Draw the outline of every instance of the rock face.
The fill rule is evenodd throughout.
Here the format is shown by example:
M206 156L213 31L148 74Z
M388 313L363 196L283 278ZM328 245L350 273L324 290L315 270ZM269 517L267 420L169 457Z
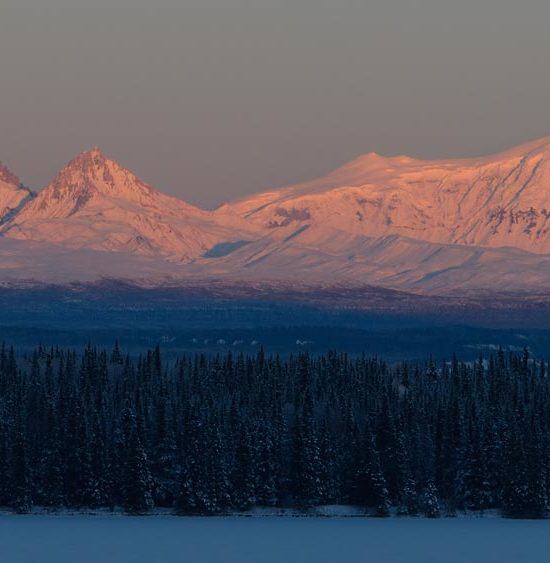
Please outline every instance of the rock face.
M546 290L550 279L550 137L489 157L457 160L423 161L404 156L385 157L372 153L359 157L323 178L295 186L260 193L223 206L211 213L158 192L96 149L83 153L68 164L50 185L34 197L7 168L0 168L0 256L5 253L0 275L8 269L20 280L31 262L34 279L42 278L36 258L49 253L75 264L63 264L63 277L79 279L108 276L113 257L102 259L106 251L120 254L115 276L130 279L152 278L155 271L164 278L299 281L314 283L369 283L393 288L437 292L459 289ZM77 263L81 257L94 263L94 272ZM44 269L51 270L56 260L44 260ZM25 240L33 259L25 260Z
M72 248L85 248L97 250L126 252L154 256L162 256L175 261L186 262L205 252L218 242L231 237L232 232L210 212L196 208L176 198L167 196L147 185L134 175L103 155L98 148L81 154L67 165L49 186L39 193L4 229L4 236L14 239L51 242Z
M29 189L22 186L19 178L12 173L7 167L0 163L0 225L7 222L24 204L32 199L33 194Z
M464 160L422 161L403 156L386 158L372 153L357 159L319 180L250 197L223 207L219 213L236 213L268 231L283 231L285 236L302 227L318 230L328 229L370 237L397 235L440 244L455 244L491 247L513 247L536 253L550 253L550 138L546 138L491 157Z

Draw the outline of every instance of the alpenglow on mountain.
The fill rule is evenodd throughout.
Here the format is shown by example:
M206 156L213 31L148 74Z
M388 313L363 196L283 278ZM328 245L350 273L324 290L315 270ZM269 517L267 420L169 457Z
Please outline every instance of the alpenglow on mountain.
M27 188L22 185L18 177L13 174L7 167L0 163L0 225L10 220L23 206L23 205L33 197L33 193Z
M165 195L144 183L134 175L103 155L98 148L80 155L69 163L50 184L12 218L3 230L3 236L10 238L55 243L72 248L85 248L104 251L123 252L165 257L175 261L185 262L205 252L218 242L232 236L232 231L223 226L223 222L214 219L212 213L194 207L176 198Z
M492 157L463 160L423 161L404 156L386 158L373 153L358 158L319 180L250 197L226 206L225 210L235 213L264 228L273 230L286 229L307 225L318 228L330 228L352 234L373 237L397 235L438 243L498 247L509 246L539 253L550 253L550 137Z
M83 153L68 164L51 184L34 197L5 166L0 168L0 280L70 281L108 277L147 280L151 282L205 279L365 284L430 292L442 292L460 289L544 290L550 277L550 137L489 157L455 160L423 161L404 156L385 157L372 153L359 157L323 178L298 185L257 194L226 204L215 211L206 211L159 192L95 149ZM84 258L93 265L88 269L81 263Z

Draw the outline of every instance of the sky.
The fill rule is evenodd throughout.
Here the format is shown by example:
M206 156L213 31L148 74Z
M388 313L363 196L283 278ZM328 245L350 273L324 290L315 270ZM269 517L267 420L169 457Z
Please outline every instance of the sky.
M42 189L73 156L95 145L158 189L207 208L252 192L315 178L363 153L404 154L422 158L464 157L487 154L550 134L550 4L549 0L196 0L0 0L0 159L32 189Z

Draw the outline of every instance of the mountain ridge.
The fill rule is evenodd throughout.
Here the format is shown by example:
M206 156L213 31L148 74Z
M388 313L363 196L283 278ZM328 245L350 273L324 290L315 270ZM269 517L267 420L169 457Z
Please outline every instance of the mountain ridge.
M437 292L447 289L517 288L523 291L543 287L550 276L550 136L493 155L466 159L422 160L402 155L385 157L372 152L358 157L317 180L252 194L208 212L155 189L93 147L70 161L47 187L34 196L9 170L0 168L0 217L0 239L9 255L25 253L25 242L51 246L52 255L64 254L53 247L71 249L71 260L78 261L78 250L119 253L128 270L126 277L154 276L155 268L176 280L224 277L234 280L305 280L322 283L335 278L351 284L370 283L402 290ZM24 274L25 259L0 265L0 275ZM93 278L93 274L75 266L75 276ZM154 262L132 262L131 255L148 257ZM22 244L9 246L7 240L19 240ZM101 263L101 253L91 261ZM70 268L63 273L70 278ZM123 278L124 268L117 268Z
M33 198L35 194L29 189L23 186L19 178L6 166L0 161L0 226L8 221L20 211L25 204Z
M206 251L218 242L230 235L228 228L214 218L212 213L193 206L177 198L166 195L143 182L132 173L106 157L98 148L81 153L59 172L55 179L5 225L2 231L3 237L42 242L51 242L74 248L87 248L106 251L127 252L153 256L158 255L175 261L186 262Z
M497 247L510 246L541 254L550 252L550 138L545 138L495 155L473 159L424 161L407 157L382 157L372 153L356 159L320 179L240 199L219 209L218 213L237 213L265 229L296 229L306 224L310 227L329 226L349 232L369 236L399 234L432 242Z

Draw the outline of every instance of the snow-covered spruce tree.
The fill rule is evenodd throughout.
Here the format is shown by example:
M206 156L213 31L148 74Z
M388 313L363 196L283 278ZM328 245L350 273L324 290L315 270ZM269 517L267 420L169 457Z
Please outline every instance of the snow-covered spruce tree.
M206 491L204 489L205 472L206 468L204 462L204 429L202 424L200 412L195 405L183 428L185 439L180 450L179 471L177 486L175 493L175 508L178 514L184 515L204 513Z
M8 423L0 417L0 506L6 506L9 504L11 483L10 467L9 448L10 440L7 434L11 434Z
M541 442L541 437L537 421L532 420L529 435L521 434L517 424L512 427L507 435L505 447L507 462L504 469L504 484L502 498L503 512L505 516L512 518L541 518L545 516L547 508L546 471L545 455Z
M398 400L397 395L390 381L388 384L382 398L381 412L377 418L376 439L376 448L379 453L381 469L385 479L388 491L389 500L394 503L399 503L400 490L403 488L402 462L404 461L398 458L403 455L403 450L399 441L399 434L394 414L397 410L389 403Z
M481 434L481 428L472 428L470 433L469 444L466 449L466 453L464 461L463 488L462 495L464 507L469 510L482 511L490 507L491 503L491 495L488 464L487 464L489 453L484 447Z
M338 504L341 500L342 494L339 473L337 470L337 449L335 443L336 441L333 436L331 430L324 419L320 432L320 449L321 471L320 479L323 485L322 490L321 504Z
M291 485L292 494L297 507L305 509L319 504L323 496L323 484L321 480L322 469L320 457L320 452L313 410L313 398L308 388L301 410L298 414L295 422L292 446Z
M78 502L79 506L94 508L101 504L102 497L99 485L99 481L95 476L93 461L95 456L99 455L98 452L93 452L92 449L95 444L95 440L88 428L85 418L82 418L79 425L77 452L76 456L78 465L77 470L77 480Z
M405 480L401 493L400 502L398 506L398 515L416 516L419 511L419 503L416 483L412 477L410 477Z
M207 514L213 514L225 512L232 506L231 501L231 488L228 464L222 431L218 424L213 424L208 435L208 439L209 447L205 457L205 471L201 473L201 477L199 483L201 483L202 495L199 499L201 511Z
M256 504L256 472L257 466L251 437L249 431L244 427L240 432L240 438L236 444L234 469L231 476L232 506L239 510L247 510Z
M260 441L258 445L258 457L256 471L256 496L258 504L262 506L275 506L278 502L279 489L278 476L280 473L279 467L280 461L277 457L278 453L275 445L275 441L269 428L263 428L259 436Z
M516 421L513 421L507 430L505 436L505 458L506 462L503 468L502 510L504 515L511 518L521 518L525 516L525 511L528 500L528 489L526 459L522 436L520 434Z
M11 490L9 494L9 504L16 512L21 514L28 513L31 509L33 504L32 500L33 490L31 469L28 462L27 453L27 447L25 435L20 426L20 421L15 432L13 443L12 460L12 466L10 478L11 486Z
M177 449L168 413L168 398L162 389L162 394L156 405L156 418L152 440L153 444L151 471L153 482L153 497L155 506L170 507L174 505L174 492L176 483L178 478L177 455Z
M137 426L134 413L131 409L127 409L124 417L126 422L127 434L127 448L125 454L125 458L123 478L123 496L122 501L125 511L132 514L140 514L149 512L153 508L152 489L152 481L147 456L138 434Z
M396 470L396 498L394 502L398 508L398 514L413 516L418 513L417 485L412 475L405 435L401 429L397 435L397 439L395 456Z
M389 509L390 505L388 492L385 479L381 468L379 455L374 442L374 438L370 429L370 425L367 425L363 439L362 453L355 478L355 490L353 498L354 503L374 510L373 515L380 517L384 517L389 515Z
M50 405L48 420L49 433L42 457L38 466L36 478L37 484L37 503L52 508L58 508L65 505L63 474L63 463L61 443L59 437L59 431L57 427L55 413L53 409L53 405Z
M441 514L440 513L440 507L439 503L438 492L433 481L429 480L423 494L422 501L422 511L425 516L429 518L439 518Z

